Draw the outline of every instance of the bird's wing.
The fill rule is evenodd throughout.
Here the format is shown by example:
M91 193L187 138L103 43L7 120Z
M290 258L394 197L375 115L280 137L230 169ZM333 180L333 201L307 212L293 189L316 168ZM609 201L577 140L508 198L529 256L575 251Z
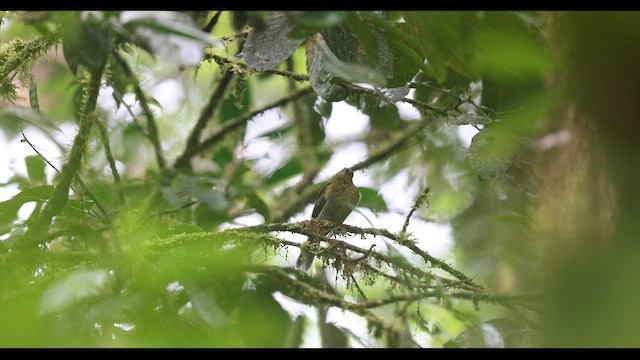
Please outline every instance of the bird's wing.
M326 204L326 199L325 195L329 182L326 182L321 188L318 193L316 197L315 205L312 212L312 218L317 218L317 217L320 213L322 209Z

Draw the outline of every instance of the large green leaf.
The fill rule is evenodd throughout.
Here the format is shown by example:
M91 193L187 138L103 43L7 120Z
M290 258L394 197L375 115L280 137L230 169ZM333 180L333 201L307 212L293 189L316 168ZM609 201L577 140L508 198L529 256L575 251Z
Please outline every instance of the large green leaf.
M61 12L59 15L62 25L63 45L63 52L68 65L74 75L77 73L77 66L82 65L91 70L95 70L100 71L104 66L111 49L111 35L107 26L107 22L101 21L99 14L76 12ZM91 52L86 50L91 48Z
M419 39L422 52L441 84L446 80L449 68L471 79L475 78L479 75L472 62L473 53L468 49L473 49L471 41L471 26L473 26L476 14L472 12L449 11L433 12L420 12L406 11L403 15L413 36Z
M387 207L386 203L377 190L371 188L361 187L357 187L362 196L360 202L358 206L364 207L374 211L386 211Z
M120 14L120 26L114 25L115 30L128 40L139 45L167 62L173 63L184 66L195 66L201 62L205 46L218 44L218 41L209 34L201 30L193 20L185 14L179 12L159 11L125 11Z
M349 92L337 83L336 84L334 79L339 78L351 82L363 82L372 84L381 87L386 85L386 80L383 74L379 71L371 66L345 62L341 61L330 49L321 35L317 34L307 42L307 70L309 74L309 78L314 91L326 101L335 102L343 100Z
M45 166L45 161L38 155L33 155L25 158L25 161L29 178L32 182L37 183L46 183Z
M288 24L286 15L282 12L272 12L267 20L267 25L265 29L255 29L250 33L245 42L242 51L238 56L244 59L245 63L250 67L260 71L273 69L290 57L293 52L302 44L302 39L291 39L288 35L292 28L292 25Z
M328 27L335 25L343 21L349 12L341 11L287 11L285 14L288 20L293 26L288 36L295 39L305 39L323 30Z
M15 124L19 122L25 122L44 130L55 130L60 131L60 130L51 119L48 118L38 111L34 110L30 108L14 106L7 106L0 109L0 120L5 126L8 122Z

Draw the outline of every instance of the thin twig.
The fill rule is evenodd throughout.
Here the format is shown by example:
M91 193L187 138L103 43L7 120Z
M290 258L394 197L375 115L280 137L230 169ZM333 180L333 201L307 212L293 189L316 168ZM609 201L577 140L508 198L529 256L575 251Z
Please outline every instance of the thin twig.
M138 127L144 136L148 137L149 136L147 132L146 132L137 117L134 113L132 108L131 107L124 99L121 93L114 87L113 90L113 95L117 98L131 116L133 121Z
M415 211L420 207L421 207L423 202L427 199L427 196L430 190L427 186L416 198L405 220L402 230L403 234L407 230L409 223L410 219Z
M206 105L203 109L195 125L191 131L187 140L185 149L176 161L174 167L177 168L189 167L191 157L198 153L195 150L199 145L200 136L207 123L213 116L224 98L224 95L234 75L232 71L227 71L220 80L217 86Z
M430 124L435 119L431 118L427 118L410 125L407 129L403 130L401 134L390 140L376 147L376 150L372 151L368 157L363 161L352 166L354 171L366 168L375 163L384 160L389 156L404 146L408 145L408 140L419 133L421 129Z
M233 66L237 66L246 71L258 71L248 67L247 65L239 61L212 53L208 53L210 54L205 55L205 59L212 59L220 64L228 64ZM308 81L309 79L308 75L293 73L295 72L273 69L261 71L259 72L283 76L293 80L300 81Z
M210 33L215 25L216 25L219 19L222 12L221 10L217 12L208 23L207 25L202 28L202 31L208 33Z
M312 92L311 87L307 87L298 90L290 94L286 97L273 103L267 105L262 108L237 118L227 123L219 130L215 133L211 135L194 148L187 152L183 153L180 159L188 159L200 153L213 145L230 133L254 118L254 117L272 109L279 107L297 99L302 96ZM175 166L178 167L178 160Z
M360 296L364 301L366 301L368 300L366 296L360 287L355 278L352 274L351 277L350 275L351 279L356 288L357 289Z
M153 147L157 165L159 169L160 173L167 173L166 164L160 142L159 137L158 130L153 112L151 110L147 101L146 96L141 87L139 81L123 57L116 50L111 53L118 63L134 88L134 91L139 101L147 120L148 137Z
M188 207L198 203L199 202L198 200L194 200L186 203L177 207L170 209L158 212L151 215L148 217L157 217L177 212Z
M118 192L119 204L122 205L125 203L125 197L123 192L121 179L117 169L110 145L106 126L100 118L96 118L95 120L98 127L102 143L105 150L105 154L108 161L113 178Z
M86 194L95 204L101 212L103 216L107 217L107 223L109 222L108 218L108 214L103 206L100 202L95 196L88 188L82 179L78 175L75 178L82 190L82 193ZM41 158L52 168L59 174L60 172L50 161L43 156L28 139L20 127L20 131L23 137L23 141L27 143L37 155ZM81 192L77 191L71 183L69 186L75 194L80 194Z

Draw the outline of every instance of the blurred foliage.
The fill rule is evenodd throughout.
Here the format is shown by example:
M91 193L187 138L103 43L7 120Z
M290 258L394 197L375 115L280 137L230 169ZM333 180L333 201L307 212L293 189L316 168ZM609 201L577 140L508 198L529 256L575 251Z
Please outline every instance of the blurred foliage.
M322 323L318 344L384 347L508 347L536 346L540 307L534 294L544 289L531 211L536 206L537 186L532 170L537 140L557 102L547 77L557 71L557 56L544 31L551 16L535 12L297 11L211 11L175 12L113 11L53 12L3 12L0 30L0 128L8 140L19 138L36 152L39 146L22 129L34 130L58 146L63 164L53 171L40 152L25 158L26 174L17 173L1 186L16 190L15 196L0 202L0 341L2 347L295 347L305 342L309 320L283 307L280 297L319 308L321 323L335 307L353 313L366 323L362 330ZM336 281L301 273L288 267L297 244L280 235L287 232L309 235L321 224L288 223L314 201L320 170L339 159L345 145L363 145L368 153L352 168L366 171L372 183L361 188L361 206L377 214L396 212L377 190L401 174L406 174L404 198L429 187L428 200L421 206L398 210L403 217L409 213L423 221L450 224L454 241L452 257L438 260L422 249L426 236L402 231L349 227L333 229L341 236L384 239L385 249L344 245L325 238L326 247L308 243ZM336 142L326 131L330 122L350 122L349 118L337 118L334 104L342 101L367 116L367 126L359 133ZM61 140L62 129L82 129L71 143ZM100 96L91 97L91 79L99 79ZM459 135L462 130L476 133L468 146ZM79 168L68 165L74 157L82 162ZM244 226L248 218L263 225ZM254 145L268 150L247 152Z

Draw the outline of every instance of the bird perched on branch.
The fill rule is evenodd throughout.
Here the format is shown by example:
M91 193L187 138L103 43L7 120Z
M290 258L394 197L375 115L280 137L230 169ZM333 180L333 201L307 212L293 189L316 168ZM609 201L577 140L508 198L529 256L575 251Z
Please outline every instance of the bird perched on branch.
M354 172L349 168L344 168L331 178L319 191L316 197L315 204L312 214L312 219L322 219L327 220L335 224L342 224L345 219L358 204L361 198L361 194L353 183L352 180ZM296 263L296 268L308 271L314 259L314 255L307 251L302 251ZM307 241L315 241L310 236Z

